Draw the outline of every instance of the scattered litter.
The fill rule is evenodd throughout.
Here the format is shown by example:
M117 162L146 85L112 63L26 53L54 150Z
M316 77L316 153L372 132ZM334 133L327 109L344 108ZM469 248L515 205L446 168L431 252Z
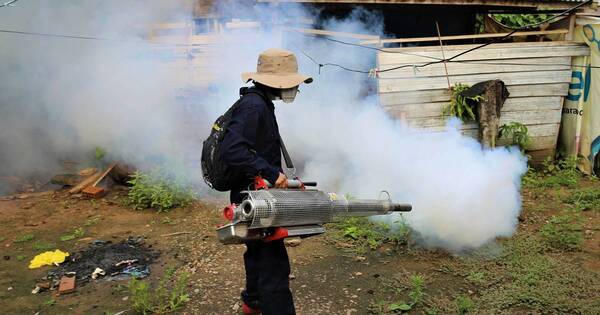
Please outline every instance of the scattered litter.
M41 290L42 289L38 286L36 286L32 291L31 293L34 294L38 294Z
M13 287L9 287L8 286L7 291L9 291L13 290Z
M63 276L60 281L58 292L60 294L65 294L73 292L75 289L75 285L76 277L72 276L71 277L67 276Z
M66 258L70 254L67 252L63 252L58 249L54 251L47 251L36 256L30 261L29 269L33 269L41 267L47 265L57 265L64 262Z
M124 260L119 262L114 265L117 267L119 267L123 265L130 265L139 261L136 259L132 259L130 260Z
M92 279L96 279L100 276L105 276L106 274L106 272L102 269L100 268L96 268L92 274L91 277Z
M66 275L76 273L77 285L81 286L93 279L95 273L98 277L102 275L108 280L117 280L131 278L131 277L142 278L150 274L150 268L148 267L160 254L145 245L143 237L130 237L118 243L114 243L110 241L98 240L92 241L89 247L81 251L72 254L64 263L48 272L48 279L55 281ZM104 274L96 272L99 268Z
M178 236L179 235L190 234L193 232L183 231L182 232L178 232L166 234L163 234L162 237Z

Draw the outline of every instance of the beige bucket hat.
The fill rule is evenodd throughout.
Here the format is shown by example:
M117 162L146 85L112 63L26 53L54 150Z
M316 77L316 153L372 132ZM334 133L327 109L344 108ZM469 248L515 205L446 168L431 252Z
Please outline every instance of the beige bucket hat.
M298 65L296 57L293 52L285 50L272 48L261 53L258 58L257 71L255 72L242 73L242 80L246 83L252 80L273 88L284 89L295 87L303 83L310 83L314 80L312 78L298 73Z

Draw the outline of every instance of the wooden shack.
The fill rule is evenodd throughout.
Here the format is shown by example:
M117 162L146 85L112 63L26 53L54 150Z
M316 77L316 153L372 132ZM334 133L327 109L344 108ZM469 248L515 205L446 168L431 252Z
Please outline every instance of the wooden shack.
M443 108L450 100L449 86L459 83L471 85L482 81L499 79L505 82L510 93L501 113L500 124L515 122L519 122L527 126L531 140L529 152L533 159L538 161L554 154L560 125L563 101L568 92L571 79L571 57L589 55L589 47L582 45L561 41L559 42L538 42L493 44L456 58L458 62L440 63L422 68L408 67L379 74L378 87L381 105L394 116L405 121L411 126L437 132L444 128L447 118L442 115ZM427 57L442 58L441 47L430 46L428 47L398 48L389 49L377 55L378 69L382 70L404 65L419 65L432 61ZM443 47L446 59L475 46L474 45L455 45ZM469 123L462 126L463 133L477 137L477 123Z

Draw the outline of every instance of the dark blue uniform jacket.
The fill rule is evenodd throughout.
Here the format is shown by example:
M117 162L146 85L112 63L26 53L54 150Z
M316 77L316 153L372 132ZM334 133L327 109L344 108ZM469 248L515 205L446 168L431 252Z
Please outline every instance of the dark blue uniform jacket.
M232 112L232 118L227 128L221 147L222 160L231 167L232 174L231 193L230 198L232 203L239 203L243 200L240 191L248 189L253 182L255 176L260 175L271 183L275 183L281 171L281 160L280 137L272 101L268 100L261 91L254 87L249 88L244 87L239 90L242 98L236 109Z

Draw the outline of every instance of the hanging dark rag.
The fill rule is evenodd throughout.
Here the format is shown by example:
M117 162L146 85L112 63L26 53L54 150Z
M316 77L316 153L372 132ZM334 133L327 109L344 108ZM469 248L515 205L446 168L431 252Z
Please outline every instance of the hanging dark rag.
M495 147L498 133L501 110L505 101L509 97L509 93L503 81L499 80L491 80L478 83L461 93L466 97L473 97L480 94L484 99L478 103L476 110L476 114L479 124L479 138L483 147Z

